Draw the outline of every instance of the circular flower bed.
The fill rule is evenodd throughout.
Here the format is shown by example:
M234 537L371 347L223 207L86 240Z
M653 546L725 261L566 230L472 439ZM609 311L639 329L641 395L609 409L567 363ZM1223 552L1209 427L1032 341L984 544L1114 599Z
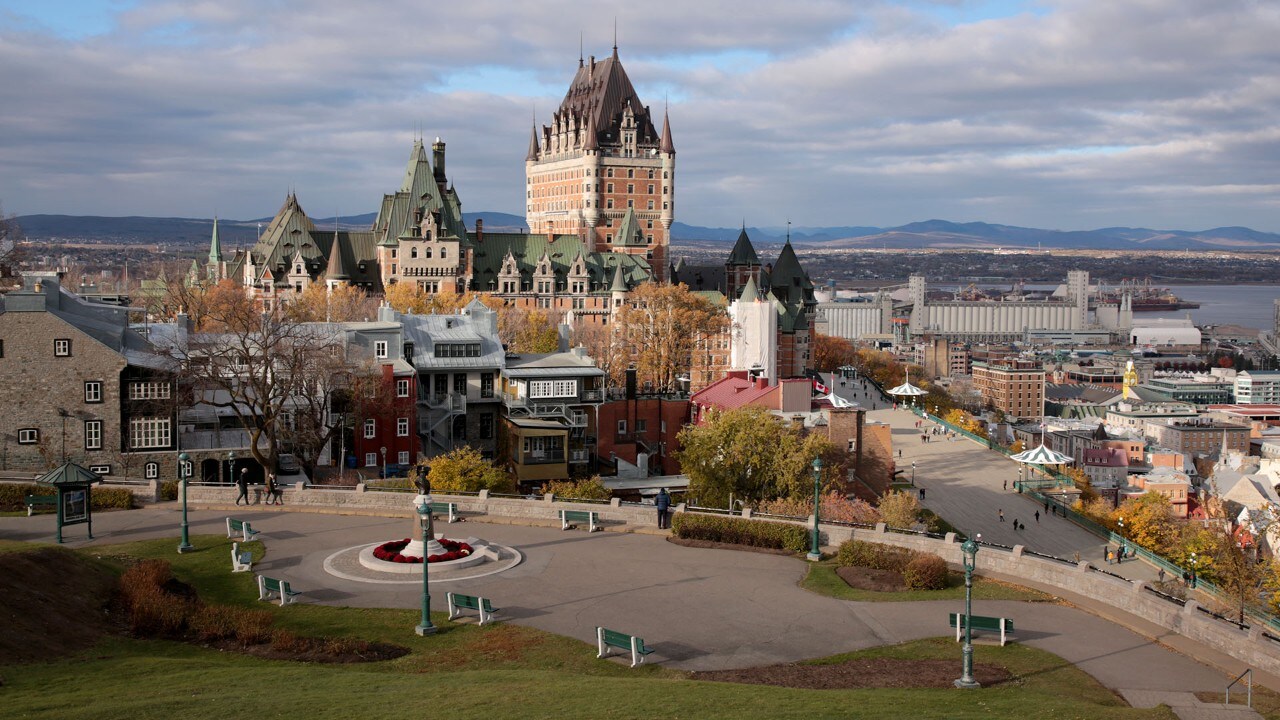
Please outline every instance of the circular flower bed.
M387 542L374 549L374 557L384 561L400 563L420 563L424 560L420 557L402 555L401 552L409 543L411 539L407 538L403 540ZM437 540L448 552L431 555L427 558L427 562L445 562L469 556L472 552L472 547L463 542L446 539Z

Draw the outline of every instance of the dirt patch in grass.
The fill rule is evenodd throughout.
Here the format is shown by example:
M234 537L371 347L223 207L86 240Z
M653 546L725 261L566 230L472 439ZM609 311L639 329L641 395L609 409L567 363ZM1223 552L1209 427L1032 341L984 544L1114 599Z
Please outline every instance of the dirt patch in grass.
M233 641L224 641L211 645L224 650L240 652L257 657L266 659L333 664L344 664L374 662L396 659L409 653L408 648L392 644L377 642L360 643L361 647L353 647L351 641L340 641L334 645L321 638L305 638L309 647L292 647L288 650L281 650L268 643L243 647Z
M851 660L834 664L811 664L795 663L734 670L692 672L690 679L806 689L940 688L952 687L959 674L955 660L911 660L887 658L868 658ZM985 687L1011 680L1013 674L1000 666L978 663L973 668L974 678Z
M718 549L724 549L785 556L795 556L794 551L760 547L695 539L678 538L673 535L666 538L668 542L686 547Z
M36 662L69 655L91 646L104 634L121 631L122 625L107 611L117 579L111 570L77 554L58 548L48 547L0 554L0 618L5 629L0 634L0 664Z
M838 567L834 571L842 580L851 587L863 590L878 592L893 592L909 590L902 575L896 572L885 570L854 566Z

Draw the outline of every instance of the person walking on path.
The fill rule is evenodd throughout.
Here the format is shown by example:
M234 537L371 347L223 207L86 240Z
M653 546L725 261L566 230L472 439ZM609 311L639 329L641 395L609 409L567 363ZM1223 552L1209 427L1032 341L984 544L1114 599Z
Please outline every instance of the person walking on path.
M238 495L235 502L236 506L240 504L242 499L247 507L250 503L247 496L248 486L245 475L242 473L236 481L236 486L238 491Z
M1038 509L1034 514L1036 523L1039 523L1040 515L1040 513Z
M1002 509L998 509L998 517L1000 522L1004 522L1005 520Z
M1007 478L1003 480L1002 490L1007 490L1008 482Z
M659 492L655 500L658 518L658 525L659 529L667 529L669 525L667 517L671 499L669 494L666 488L662 488Z
M279 504L279 492L275 480L274 474L268 473L265 482L265 493L267 497L266 505Z
M1017 531L1021 529L1019 521L1015 518L1013 521L1013 526L1016 532Z
M925 487L924 489L922 486L919 490L919 498L922 502L925 499L926 491Z

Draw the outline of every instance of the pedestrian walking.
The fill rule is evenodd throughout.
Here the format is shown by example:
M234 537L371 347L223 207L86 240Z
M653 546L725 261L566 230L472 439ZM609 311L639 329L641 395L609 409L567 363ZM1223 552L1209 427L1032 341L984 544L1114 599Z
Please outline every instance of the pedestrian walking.
M898 451L898 457L901 458L903 452L901 448Z
M1048 514L1050 513L1050 504L1048 500L1047 499L1044 503L1045 513Z
M667 529L669 524L667 517L671 499L667 489L663 487L659 492L655 500L655 504L658 516L658 525L659 529Z
M1017 531L1021 529L1021 527L1019 521L1015 518L1013 521L1013 526L1016 532Z
M1165 571L1162 567L1158 571L1158 582L1163 583L1165 580Z
M1038 524L1039 523L1040 517L1040 513L1038 510L1034 513L1035 520Z
M242 473L236 481L236 486L238 490L238 495L234 504L239 505L243 499L246 506L250 504L247 495L248 487L245 475Z
M926 491L923 487L919 489L919 498L922 502L925 499Z
M998 509L998 517L1000 522L1004 522L1005 520L1002 509Z
M267 499L266 504L273 505L281 504L280 499L281 494L277 487L274 474L268 473L264 482L264 488Z
M1007 490L1008 482L1007 478L1003 480L1002 487L1003 490Z

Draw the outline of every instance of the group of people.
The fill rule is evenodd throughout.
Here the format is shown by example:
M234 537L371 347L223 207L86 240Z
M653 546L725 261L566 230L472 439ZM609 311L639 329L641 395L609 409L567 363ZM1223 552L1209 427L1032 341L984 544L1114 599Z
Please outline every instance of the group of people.
M264 486L263 494L266 498L266 505L283 505L283 492L278 484L274 473L267 473L263 484ZM247 469L242 468L236 482L238 494L235 504L240 505L242 500L245 506L252 504L248 497L249 483L247 477Z

